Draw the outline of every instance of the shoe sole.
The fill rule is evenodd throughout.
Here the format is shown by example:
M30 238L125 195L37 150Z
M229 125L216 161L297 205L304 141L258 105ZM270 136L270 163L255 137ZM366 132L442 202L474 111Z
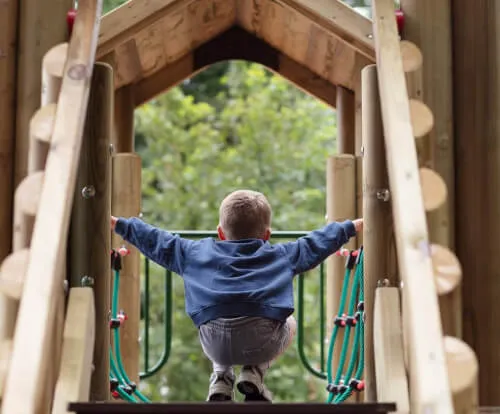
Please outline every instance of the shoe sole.
M232 402L232 398L231 397L224 394L216 393L210 396L207 401L210 402Z
M251 382L247 381L242 381L237 384L237 388L239 392L245 396L245 401L257 401L266 402L270 403L271 401L262 395L260 391L256 385Z

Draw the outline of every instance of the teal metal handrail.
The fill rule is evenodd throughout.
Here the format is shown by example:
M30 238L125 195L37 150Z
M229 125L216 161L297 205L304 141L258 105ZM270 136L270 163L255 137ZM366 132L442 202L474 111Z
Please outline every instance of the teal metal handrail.
M165 315L164 344L163 352L151 368L150 363L150 315L149 311L150 299L150 261L145 257L144 268L144 300L143 304L144 326L144 371L140 373L140 378L145 379L155 374L167 363L170 356L172 346L173 318L172 312L173 296L172 281L173 277L172 272L166 270L164 286L165 287L164 306ZM319 369L314 368L306 354L305 343L304 297L305 293L304 284L305 274L298 274L297 299L297 349L299 358L306 369L315 376L321 379L326 379L325 352L325 274L324 263L320 263L319 268L319 287L320 291L319 312L320 325L319 336ZM213 231L173 231L172 233L177 234L182 237L197 239L208 237L217 237L217 233ZM272 234L271 240L278 240L295 239L308 234L308 232L298 231L277 231Z

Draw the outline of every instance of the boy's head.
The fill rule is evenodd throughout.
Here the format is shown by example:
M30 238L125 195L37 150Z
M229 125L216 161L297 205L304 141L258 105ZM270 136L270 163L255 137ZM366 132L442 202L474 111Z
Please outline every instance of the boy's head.
M271 207L268 201L264 195L258 192L249 190L239 190L231 193L222 201L219 211L219 220L218 233L221 240L236 240L249 239L253 238L258 239L269 240L271 233Z

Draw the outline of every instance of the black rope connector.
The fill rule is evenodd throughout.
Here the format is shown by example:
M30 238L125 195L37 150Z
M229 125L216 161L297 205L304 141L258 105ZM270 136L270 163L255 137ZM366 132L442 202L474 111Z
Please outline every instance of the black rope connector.
M132 390L132 392L135 392L137 388L137 385L133 382L131 382L128 384L129 386Z
M116 318L112 318L109 323L111 329L116 329L120 327L122 322L121 319Z
M347 325L351 327L354 327L356 325L358 321L356 317L354 316L349 316L345 318L346 322L346 326Z
M345 267L350 270L354 269L355 266L357 262L357 255L355 250L349 252L349 256L347 257Z
M110 380L110 391L112 392L116 391L116 390L119 385L119 381L117 379L113 378L111 379Z
M344 394L349 388L348 386L344 384L340 384L338 387L338 393L340 394Z
M362 316L362 312L359 312L359 311L355 313L354 318L357 319L355 320L359 322L361 320Z
M112 270L116 271L120 271L122 269L122 265L121 256L115 249L112 249L111 252L111 266Z
M357 306L357 310L360 312L364 312L364 301L360 301Z
M329 383L328 385L327 383L326 389L328 392L334 395L337 395L339 393L338 388L339 388L337 384Z
M338 327L342 328L346 326L346 321L344 317L342 316L336 316L334 320L334 325Z
M353 379L350 380L349 385L349 386L353 391L360 392L364 390L364 381L353 378Z
M134 391L133 390L131 386L127 384L128 385L123 385L119 387L123 390L123 391L129 395L132 395Z

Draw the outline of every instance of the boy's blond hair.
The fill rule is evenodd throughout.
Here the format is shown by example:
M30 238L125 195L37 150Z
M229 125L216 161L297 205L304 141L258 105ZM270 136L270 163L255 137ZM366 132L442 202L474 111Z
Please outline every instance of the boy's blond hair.
M254 238L262 238L271 225L271 207L266 197L262 194L258 192L250 190L238 190L231 193L222 201L219 211L219 219L220 225L227 240L238 240Z

